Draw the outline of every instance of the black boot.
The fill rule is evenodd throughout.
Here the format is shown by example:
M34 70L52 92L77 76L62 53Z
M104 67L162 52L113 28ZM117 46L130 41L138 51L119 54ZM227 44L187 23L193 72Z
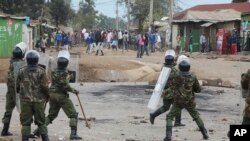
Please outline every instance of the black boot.
M29 136L22 135L22 141L29 141Z
M101 54L102 52L101 56L104 56L104 54L102 50L101 49Z
M38 128L37 128L33 131L33 135L38 136L36 137L40 137L41 134L40 133Z
M162 114L161 109L156 110L154 113L150 113L150 123L153 124L154 124L154 122L155 118L161 114Z
M4 126L1 133L1 136L12 136L13 134L8 131L9 129L9 124L4 124Z
M70 141L71 140L80 140L83 138L79 136L77 134L77 128L75 127L71 127Z
M43 134L41 135L42 141L49 141L48 135L47 134Z
M170 127L166 127L166 138L165 136L164 141L171 141L172 133L172 127L168 126Z
M203 126L204 127L199 127L201 132L203 136L204 141L205 140L208 140L209 138L206 128Z
M185 126L185 124L182 124L181 121L181 114L178 114L175 118L175 122L174 126Z
M96 51L96 57L98 54L99 50Z

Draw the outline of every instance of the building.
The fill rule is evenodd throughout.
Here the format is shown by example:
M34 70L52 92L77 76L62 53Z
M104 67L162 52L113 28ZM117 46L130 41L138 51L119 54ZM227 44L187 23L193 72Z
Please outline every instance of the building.
M27 17L18 17L10 15L0 13L0 58L10 57L12 55L12 51L16 44L22 41L28 43L26 44L30 44L32 41L31 42L32 36L32 32L28 27L29 18Z
M177 34L181 34L181 45L184 50L188 51L189 38L192 34L193 40L193 47L194 51L200 51L199 36L200 38L201 33L205 33L205 34L208 39L208 43L212 50L216 50L216 34L219 29L224 29L226 37L228 37L233 29L237 29L239 36L243 37L243 35L241 23L245 20L250 21L250 3L249 2L245 3L237 3L221 4L201 5L195 6L174 15L173 22L173 30L172 39L173 45L175 48L176 44L176 38ZM225 41L224 47L227 46ZM249 25L247 29L250 29Z

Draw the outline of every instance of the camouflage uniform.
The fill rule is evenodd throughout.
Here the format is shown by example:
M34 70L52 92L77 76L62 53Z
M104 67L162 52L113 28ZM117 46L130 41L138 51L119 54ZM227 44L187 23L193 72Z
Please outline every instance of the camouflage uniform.
M170 112L167 116L167 126L172 126L172 121L175 116L181 111L181 109L185 108L196 122L199 127L204 126L203 122L200 117L199 114L195 108L196 104L195 101L195 97L194 92L199 93L201 90L198 80L194 74L192 74L188 76L182 76L178 75L175 80L176 80L176 88L173 95L174 99L173 107L171 108Z
M48 81L47 79L45 70L43 68L39 67L38 66L36 70L29 70L27 66L19 70L17 77L16 86L17 92L21 93L20 94L21 106L20 122L21 120L22 127L21 131L23 136L29 136L30 134L30 126L33 121L32 117L34 116L35 120L35 124L37 124L40 132L43 135L47 135L47 128L45 124L45 116L44 111L45 101L47 101L49 97Z
M173 104L174 100L173 96L173 92L175 87L174 86L174 78L176 77L177 73L177 69L175 67L171 67L171 72L166 85L164 89L163 96L162 94L163 100L163 106L161 107L157 110L156 111L153 116L155 117L169 110L171 105ZM183 123L182 125L180 120L181 116L181 110L177 116L176 115L175 125L178 126L183 126Z
M10 61L10 65L8 74L7 79L7 89L6 98L5 113L3 119L2 117L2 121L4 125L4 126L1 133L1 136L10 136L13 134L8 131L9 130L9 126L12 115L12 112L16 105L16 93L15 84L16 76L20 68L22 68L25 64L26 63L21 59L12 57Z
M46 118L46 124L52 123L53 120L57 117L60 110L62 108L65 113L70 120L70 127L72 127L76 128L77 126L77 113L71 100L70 98L69 100L69 96L68 92L77 93L77 90L76 90L69 85L69 75L68 71L64 71L57 70L53 71L52 72L52 84L50 90L50 105L49 114Z
M242 124L245 125L250 125L250 92L249 94L250 90L250 86L249 88L250 82L250 69L249 69L246 74L242 74L241 81L241 85L244 92L245 90L246 94L242 96L244 97L242 98L246 98L245 103L246 101L245 105L244 114Z
M7 81L7 85L6 102L5 108L6 110L4 116L2 119L2 122L5 124L9 124L11 119L13 109L15 108L16 102L16 98L15 93L16 95L15 88L15 83L14 68L13 63L18 62L25 62L21 59L16 59L12 58L10 62L9 73L8 71Z
M202 120L199 115L198 111L195 108L196 104L195 101L195 97L194 92L198 93L201 92L201 88L199 84L198 80L194 74L191 74L183 76L180 74L176 76L174 80L175 88L173 96L174 100L173 106L172 107L168 115L167 116L167 129L166 136L165 140L169 141L172 135L172 123L173 119L183 108L186 109L196 123L200 129L204 139L208 139L207 131L204 126L204 124Z

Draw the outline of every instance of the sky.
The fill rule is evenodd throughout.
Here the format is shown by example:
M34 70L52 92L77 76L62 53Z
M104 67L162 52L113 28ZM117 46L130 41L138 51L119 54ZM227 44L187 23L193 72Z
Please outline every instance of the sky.
M115 1L117 0L95 0L96 6L96 10L97 10L101 13L102 13L107 16L112 17L116 17L115 12L116 8L116 4ZM196 5L207 4L212 4L227 3L231 3L232 0L176 0L174 1L178 1L178 5L184 9L186 9L192 7ZM123 6L119 6L119 17L121 17L125 15L126 13L126 8ZM72 5L74 9L77 9L79 6L79 1L81 0L72 0ZM141 0L143 1L145 0Z

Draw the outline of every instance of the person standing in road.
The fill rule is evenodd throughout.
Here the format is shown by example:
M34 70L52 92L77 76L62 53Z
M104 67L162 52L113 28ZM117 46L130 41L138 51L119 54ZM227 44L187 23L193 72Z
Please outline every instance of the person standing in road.
M17 93L20 93L20 98L21 108L20 119L22 126L21 132L22 134L22 141L28 141L29 139L30 134L31 130L31 124L33 120L33 115L35 120L35 124L38 125L38 128L41 134L42 140L43 141L49 141L47 127L45 124L45 115L44 110L45 104L49 99L49 94L48 81L45 70L41 67L40 68L38 64L39 58L39 53L33 50L30 50L26 55L27 66L24 67L20 69L17 75L16 85L16 89Z
M163 99L163 106L162 106L153 113L150 114L150 120L151 124L154 124L154 121L156 117L169 110L171 105L172 105L174 101L173 94L175 89L174 80L177 75L177 69L175 68L176 62L175 64L176 56L174 50L168 50L166 51L164 67L168 67L171 68L171 72L164 90L162 95ZM181 124L181 110L175 117L175 122L174 126L186 126L183 124Z
M142 58L144 46L145 39L143 35L144 34L139 34L138 37L138 43L139 45L137 51L137 58Z
M48 125L53 122L58 115L61 108L62 108L65 113L70 120L70 124L69 124L71 128L70 140L81 140L82 138L77 135L77 131L78 115L74 106L73 103L69 97L69 92L73 93L77 95L79 94L79 91L71 87L69 83L70 76L68 71L67 68L69 62L69 58L63 57L59 57L57 61L57 66L56 70L52 71L51 77L52 81L52 82L51 86L49 90L50 94L50 100L49 102L50 106L49 110L49 114L46 118L46 125ZM37 129L33 132L35 136L39 136L41 133L41 131Z
M16 104L16 91L15 87L16 83L16 77L19 70L21 68L25 66L25 62L23 59L25 55L25 53L27 49L27 44L24 43L24 42L20 42L22 43L17 44L13 50L12 53L12 57L10 61L10 64L7 79L7 89L6 98L5 111L2 121L4 125L1 134L1 136L12 136L13 134L9 132L9 127L12 115L13 109L15 108Z
M204 53L205 51L206 42L206 38L204 33L202 33L202 36L201 34L200 38L201 52Z
M207 140L209 137L206 129L202 120L199 115L198 111L195 109L196 105L195 101L195 97L194 93L196 92L197 93L201 92L201 88L197 78L196 75L191 73L190 70L190 64L189 60L184 60L186 59L180 60L178 58L178 65L179 69L178 74L175 78L174 87L175 87L173 95L174 101L173 105L170 111L167 116L167 120L166 135L164 141L171 141L172 133L172 122L174 117L179 114L182 109L186 109L198 126L203 136L203 139Z

